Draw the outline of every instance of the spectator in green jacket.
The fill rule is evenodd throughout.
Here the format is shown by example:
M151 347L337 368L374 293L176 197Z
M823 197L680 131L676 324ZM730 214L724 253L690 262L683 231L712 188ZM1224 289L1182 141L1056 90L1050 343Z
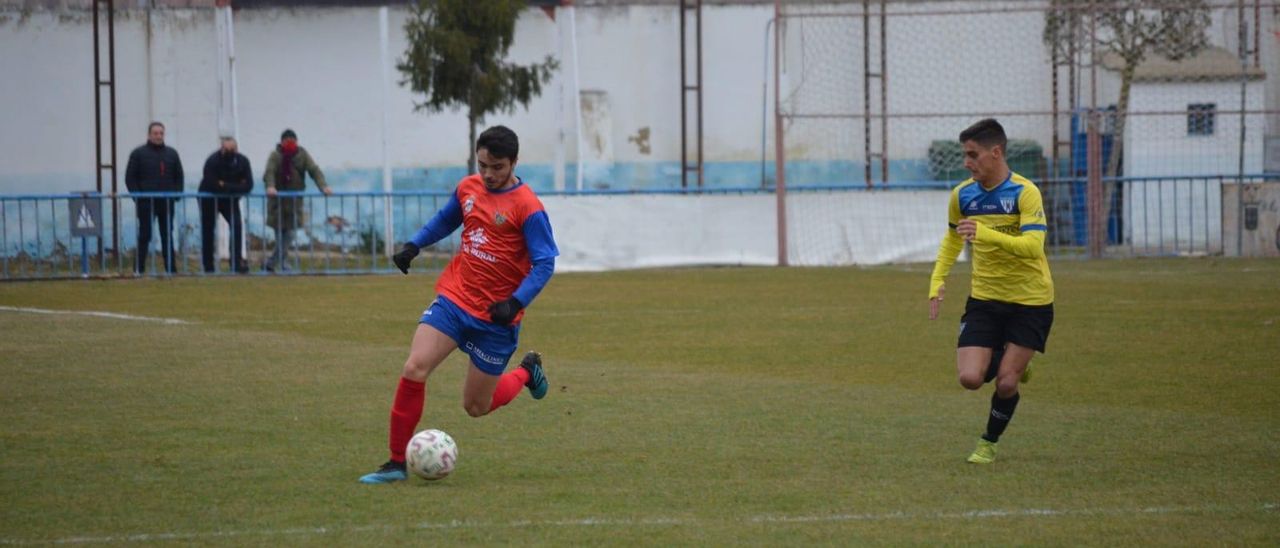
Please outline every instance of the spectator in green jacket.
M321 170L306 149L298 145L297 134L291 129L287 129L282 133L280 142L269 156L264 172L264 181L268 198L267 225L275 229L276 237L275 249L264 265L266 270L274 272L278 267L283 271L291 270L287 258L288 250L293 246L297 229L307 224L307 212L302 198L298 196L278 197L278 191L295 192L306 190L304 178L308 173L317 188L327 196L332 193Z

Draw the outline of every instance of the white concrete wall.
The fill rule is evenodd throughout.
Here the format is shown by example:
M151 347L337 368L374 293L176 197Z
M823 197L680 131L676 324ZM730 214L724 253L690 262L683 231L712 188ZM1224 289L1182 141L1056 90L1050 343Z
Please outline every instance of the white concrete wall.
M301 141L328 171L382 166L378 11L374 9L237 10L235 24L241 150L260 168L285 127L296 129ZM0 191L35 192L85 188L94 175L92 26L89 16L35 12L25 19L0 21L0 73L4 73L0 114L7 122L0 130L5 159L0 168ZM145 11L121 9L116 18L118 161L121 171L130 149L144 142L147 122L158 119L168 126L167 142L179 150L189 171L217 147L217 40L212 10L156 10L148 27ZM678 20L670 5L577 9L581 89L601 94L612 106L609 123L616 162L677 161L679 156ZM758 85L763 52L758 46L737 51L743 41L759 45L769 8L729 6L709 9L704 36L707 63L705 128L708 160L751 160L758 150L759 116L743 116L743 109L758 112ZM561 69L527 110L489 116L487 124L508 124L522 136L522 163L544 165L554 161L560 125L573 131L572 96L563 96L565 123L559 122L562 84L572 75L569 58L560 54L560 39L568 24L563 10L557 23L533 8L521 17L509 59L519 63L537 62L549 55L560 59ZM394 70L390 99L390 163L398 169L462 168L469 150L464 112L414 113L415 95L397 84L401 76ZM397 59L405 49L403 26L408 10L390 10L390 51ZM571 132L565 141L567 163L576 161L576 138ZM645 128L650 136L643 148L637 140ZM351 182L356 189L369 188L363 181Z
M7 193L44 193L94 189L95 174L93 37L90 17L82 12L68 17L65 21L56 15L38 11L23 22L8 21L0 26L0 84L0 119L5 120L0 135L0 191ZM217 147L217 123L216 46L212 10L175 10L159 13L152 18L149 34L146 15L140 11L125 11L115 20L116 46L116 106L119 142L116 160L121 190L129 150L145 141L148 122L158 120L166 124L166 141L180 151L187 174L187 188L194 191L204 158ZM101 92L104 121L111 105L107 92ZM102 43L105 60L106 42L104 24ZM104 129L104 152L109 133ZM104 63L103 80L108 78Z

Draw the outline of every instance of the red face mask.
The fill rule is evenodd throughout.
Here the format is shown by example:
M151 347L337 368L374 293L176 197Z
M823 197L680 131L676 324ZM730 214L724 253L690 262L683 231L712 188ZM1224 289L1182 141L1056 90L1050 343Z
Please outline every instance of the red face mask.
M297 152L298 146L295 140L285 140L282 144L282 149L285 153L292 154Z

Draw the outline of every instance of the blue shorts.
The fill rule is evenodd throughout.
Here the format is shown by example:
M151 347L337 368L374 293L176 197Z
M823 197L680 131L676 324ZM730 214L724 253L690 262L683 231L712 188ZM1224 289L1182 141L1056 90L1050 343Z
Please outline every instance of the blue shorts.
M469 355L473 364L484 373L495 376L501 375L518 346L519 325L503 326L475 318L463 310L443 296L438 296L420 317L420 323L431 326L452 338L461 350Z

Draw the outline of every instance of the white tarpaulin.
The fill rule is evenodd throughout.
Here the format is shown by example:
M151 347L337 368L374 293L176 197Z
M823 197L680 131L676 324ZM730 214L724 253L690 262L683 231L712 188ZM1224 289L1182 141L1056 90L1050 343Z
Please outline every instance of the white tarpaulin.
M776 201L772 193L746 194L660 194L560 195L543 197L561 253L556 269L562 271L585 271L701 265L778 265ZM815 266L932 261L946 226L947 190L898 191L839 190L796 192L788 194L788 257L792 265Z

